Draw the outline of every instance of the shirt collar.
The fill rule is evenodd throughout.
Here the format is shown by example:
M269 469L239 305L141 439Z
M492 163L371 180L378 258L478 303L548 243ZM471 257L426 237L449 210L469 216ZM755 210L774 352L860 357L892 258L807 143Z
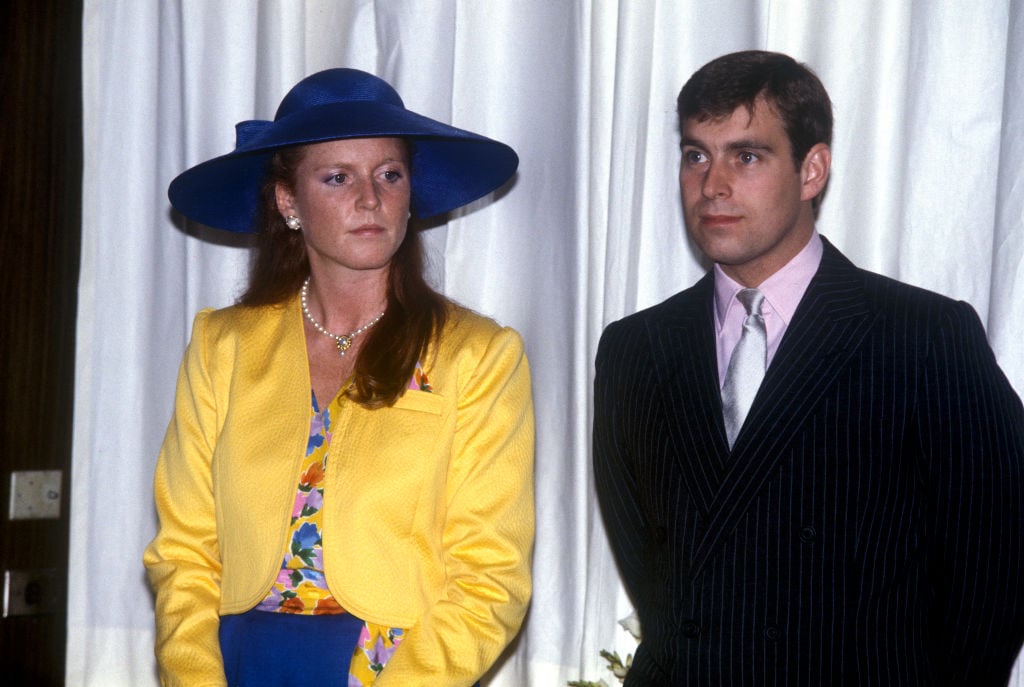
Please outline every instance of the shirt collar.
M786 264L757 287L764 295L767 302L771 308L781 319L784 327L788 325L808 285L819 267L823 251L822 240L815 230L810 239L803 249ZM714 299L716 332L720 332L732 304L736 303L735 294L744 287L725 274L717 262L714 266L715 294Z

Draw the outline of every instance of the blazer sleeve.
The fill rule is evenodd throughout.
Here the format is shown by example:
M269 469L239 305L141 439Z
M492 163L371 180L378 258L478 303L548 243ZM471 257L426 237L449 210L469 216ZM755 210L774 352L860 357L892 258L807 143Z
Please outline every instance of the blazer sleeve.
M161 684L186 687L224 685L225 679L218 639L221 565L217 540L211 462L217 431L217 412L204 337L209 310L196 315L191 340L184 355L177 382L174 410L158 459L154 482L154 495L159 524L157 535L144 551L144 562L150 583L156 595L156 650Z
M931 578L934 584L939 615L933 624L942 655L949 657L949 684L979 685L1006 684L1024 635L1024 413L1020 401L997 364L975 311L965 303L956 303L942 319L941 328L930 344L919 422L920 438L929 466L929 492L934 529Z
M530 570L534 531L533 475L534 423L529 369L520 335L508 328L495 331L481 353L456 352L466 370L460 371L454 438L447 479L446 516L441 534L448 582L440 599L407 634L375 682L376 687L470 686L487 670L519 630L532 592Z
M640 425L651 422L651 404L654 400L653 385L649 366L644 364L644 348L639 328L624 321L609 326L601 337L595 364L593 438L593 455L595 487L609 541L623 581L636 607L642 624L649 609L645 601L645 586L648 575L644 544L649 539L649 526L641 508L637 476L635 472L636 434Z

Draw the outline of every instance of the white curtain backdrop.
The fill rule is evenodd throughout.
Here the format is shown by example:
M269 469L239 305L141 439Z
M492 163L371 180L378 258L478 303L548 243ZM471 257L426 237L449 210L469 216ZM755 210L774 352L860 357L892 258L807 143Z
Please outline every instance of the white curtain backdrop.
M1018 392L1024 391L1024 27L1024 0L835 0L161 0L85 0L83 69L85 153L83 249L77 332L67 685L155 685L152 603L141 564L142 549L155 532L150 476L171 409L176 370L197 308L230 304L239 294L246 275L247 251L240 237L182 224L171 212L164 192L174 174L233 147L235 121L271 117L285 91L306 74L335 65L371 70L394 84L411 109L511 143L522 157L518 179L505 197L462 212L428 234L435 282L450 296L520 330L533 366L538 427L536 469L538 527L533 605L517 642L487 682L493 686L552 686L582 678L616 683L597 654L602 647L630 653L636 645L615 621L631 612L610 557L593 494L589 446L593 356L604 325L693 283L704 271L684 233L677 187L678 135L674 111L676 93L692 71L718 54L751 47L785 51L815 67L833 97L836 117L833 176L818 228L861 266L971 302L983 318L999 360ZM1024 687L1019 669L1011 684Z

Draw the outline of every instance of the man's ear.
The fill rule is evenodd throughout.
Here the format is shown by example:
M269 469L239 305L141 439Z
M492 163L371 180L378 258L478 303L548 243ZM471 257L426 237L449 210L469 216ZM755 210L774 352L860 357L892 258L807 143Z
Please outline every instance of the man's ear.
M831 152L829 146L824 143L817 143L807 153L801 165L801 200L811 200L820 194L824 189L827 183L830 171L831 159Z

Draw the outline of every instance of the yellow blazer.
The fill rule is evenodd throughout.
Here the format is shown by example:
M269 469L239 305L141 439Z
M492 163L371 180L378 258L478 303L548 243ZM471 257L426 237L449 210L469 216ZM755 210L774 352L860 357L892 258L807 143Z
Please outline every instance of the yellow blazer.
M367 621L407 629L404 639L375 684L384 687L472 685L519 630L531 593L530 563L534 530L533 501L534 426L528 365L518 333L456 306L436 343L422 362L433 392L408 390L393 407L370 410L348 401L334 420L332 462L325 476L323 559L329 588L342 606ZM156 597L157 655L163 685L223 685L225 680L218 639L219 615L246 612L266 596L279 570L288 534L288 524L309 432L310 384L301 310L297 298L281 306L200 311L179 373L174 412L158 460L154 486L160 527L143 558Z

